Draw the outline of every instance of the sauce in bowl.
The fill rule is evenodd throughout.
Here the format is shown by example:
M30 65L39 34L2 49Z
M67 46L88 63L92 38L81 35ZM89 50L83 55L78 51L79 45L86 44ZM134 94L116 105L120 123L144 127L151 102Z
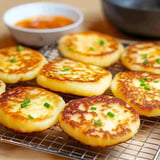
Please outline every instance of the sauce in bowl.
M17 22L15 25L15 26L23 28L32 29L50 29L62 27L69 25L74 23L74 21L69 18L61 16L45 15L43 16L38 16L27 18Z

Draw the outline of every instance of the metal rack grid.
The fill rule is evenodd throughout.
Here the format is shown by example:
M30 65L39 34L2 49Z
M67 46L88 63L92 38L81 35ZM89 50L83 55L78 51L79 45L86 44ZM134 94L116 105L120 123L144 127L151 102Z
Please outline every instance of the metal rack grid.
M2 125L0 125L0 141L21 146L35 149L44 151L49 153L71 158L71 159L90 160L149 160L156 160L160 153L160 117L151 118L141 117L141 125L139 130L137 134L131 139L125 142L114 146L102 148L86 146L71 138L62 131L58 124L49 129L39 133L25 134L19 133L12 130L8 129ZM60 57L54 45L44 47L41 51L46 57L49 61ZM116 64L109 68L113 75L120 71L125 70L120 63L116 63ZM65 101L69 101L69 100L74 98L78 98L77 96L61 94ZM29 81L26 83L21 83L17 85L36 85L35 81ZM110 90L105 93L111 95L112 95ZM14 87L14 85L9 85L8 88Z

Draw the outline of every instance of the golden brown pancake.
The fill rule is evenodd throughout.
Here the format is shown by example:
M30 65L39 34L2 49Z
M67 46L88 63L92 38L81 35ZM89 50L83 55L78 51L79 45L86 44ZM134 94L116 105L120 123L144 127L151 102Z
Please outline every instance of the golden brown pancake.
M52 126L57 123L59 114L63 108L65 104L64 100L58 95L41 88L31 87L17 87L12 89L11 89L2 94L0 98L0 123L1 123L5 126L18 132L27 133L42 131Z
M60 38L58 42L58 48L60 52L63 56L71 59L80 61L82 62L100 66L103 67L107 67L115 63L119 60L120 56L124 49L123 48L123 47L116 39L105 34L93 31L85 31L87 32L74 33L65 35Z
M131 71L129 72L119 72L114 78L111 85L111 89L113 93L116 97L120 98L130 105L132 107L141 115L143 115L149 117L160 116L160 75L147 72L139 71Z
M160 74L160 43L154 42L141 42L128 46L121 56L121 61L123 65L127 68L131 70L138 71L146 71L154 73Z
M110 85L112 77L112 74L108 71L103 68L93 65L83 63L64 58L54 60L45 65L44 66L40 72L37 77L37 81L40 86L47 88L51 90L60 92L65 93L82 96L86 96L99 95L104 93L105 91Z
M60 113L59 120L60 127L70 136L84 144L92 146L104 147L114 145L126 141L131 138L137 133L140 123L139 115L133 108L128 106L125 102L120 99L113 97L105 95L101 95L99 96L94 96L81 99L72 100L67 103L63 111Z
M39 71L46 62L47 62L43 55L37 51L32 49L21 46L10 46L12 47L8 47L0 49L0 59L2 59L1 63L0 64L0 79L4 81L6 83L16 83L20 81L23 81L30 80L36 77Z

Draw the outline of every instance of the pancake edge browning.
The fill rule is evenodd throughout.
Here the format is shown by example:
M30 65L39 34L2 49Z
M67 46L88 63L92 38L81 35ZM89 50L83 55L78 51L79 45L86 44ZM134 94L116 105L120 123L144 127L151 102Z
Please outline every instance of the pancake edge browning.
M103 94L110 85L112 78L112 74L108 71L103 68L99 67L98 68L104 72L103 75L97 73L96 77L98 77L98 76L100 77L91 81L80 80L75 78L76 79L67 79L54 78L54 74L58 74L57 72L53 73L53 77L50 77L50 75L45 75L47 74L47 70L52 73L50 66L55 65L53 64L57 62L60 63L63 61L68 60L75 63L80 63L84 65L84 66L89 68L90 64L86 64L79 62L78 62L64 58L56 60L55 60L45 65L44 66L40 72L37 77L37 83L41 86L45 88L47 88L51 90L60 92L65 93L82 96L88 96L99 95ZM70 73L67 74L73 76ZM85 67L83 73L84 72L85 74ZM63 74L61 74L62 77L63 78ZM70 67L69 64L68 67ZM95 67L97 67L96 65Z
M0 55L1 53L3 58L4 56L8 61L7 60L8 65L6 69L10 70L8 71L10 72L6 72L2 66L3 69L0 68L0 79L4 81L6 83L16 83L20 81L25 81L33 79L36 77L43 65L47 63L47 61L45 57L39 52L35 50L31 49L27 47L23 47L23 50L21 51L17 51L18 46L9 46L11 47L7 47L0 49ZM24 65L23 62L24 61L29 61L28 59L24 60L26 59L22 58L23 56L23 52L27 52L26 51L30 52L37 57L38 55L39 59L39 62L36 62L34 65L34 69L33 66L29 65L28 65L25 70L24 67L17 69L17 65ZM13 67L15 63L16 67L16 69L9 69L12 65ZM12 59L16 61L11 62ZM32 58L31 61L33 61ZM13 51L13 56L12 54ZM16 53L18 54L15 54Z
M40 132L49 128L56 124L58 122L58 118L59 114L62 110L65 105L63 98L56 94L48 91L44 89L35 87L17 87L12 89L11 89L2 94L0 98L0 123L4 125L6 127L14 130L21 133L25 133ZM22 108L21 105L22 104L24 99L30 99L30 104L28 104L29 106ZM49 103L51 107L47 107L43 106L44 101ZM33 92L38 92L41 97L36 98L36 93ZM33 114L37 115L37 117L34 117Z
M128 106L125 102L120 99L113 97L105 95L102 95L98 96L93 96L85 98L74 100L69 101L66 105L62 112L60 113L59 120L60 127L70 136L80 142L86 145L97 147L103 147L110 146L124 142L128 140L134 136L138 131L140 124L139 114L131 107ZM96 118L96 112L95 114L93 110L92 113L89 110L89 106L90 108L93 104L93 107L98 107L98 105L104 105L100 107L105 107L105 105L109 103L107 102L115 103L119 105L121 105L123 112L124 110L121 121L119 120L117 125L115 118L108 118L107 120L107 116L101 111L105 112L105 108L103 108L100 112L99 110L101 117L99 117L99 119L103 119L104 121L108 121L108 124L110 124L107 129L97 125L94 126L93 122ZM92 116L92 120L88 119L86 120L85 114L87 114L88 113L92 114L88 117ZM79 119L81 119L81 121L74 120L74 115L80 115ZM127 117L129 114L129 117L125 119L125 112ZM110 130L110 126L114 127L112 128L114 129ZM82 110L78 109L82 107ZM106 104L102 104L103 102L106 103ZM119 117L116 114L115 116ZM105 118L102 116L106 116ZM123 122L124 119L124 124ZM116 127L115 125L116 122Z
M153 46L157 47L155 46L159 45L159 50L160 48L160 43L150 41L146 42L138 42L129 46L125 48L124 52L121 55L120 60L123 66L132 71L142 71L149 72L157 74L160 74L160 65L158 60L158 62L157 64L156 59L154 61L153 58L154 57L157 57L160 61L160 51L159 54L154 53L156 54L154 56L149 56L149 51L144 52L143 51L141 55L139 55L135 52L138 51L138 48L135 48L141 45L144 47L149 47L150 44L152 46L148 49L151 49L155 47ZM134 54L141 59L141 63L137 60L134 59ZM139 48L139 51L141 51L141 48ZM159 63L159 67L158 65Z
M63 36L59 39L58 44L58 49L59 51L64 57L90 64L97 65L103 67L108 67L117 62L120 58L120 56L124 50L124 47L114 38L105 34L99 32L93 31L85 31L87 32L83 32L68 34ZM95 35L101 39L101 37L107 41L109 40L110 41L114 42L114 45L116 45L116 49L113 51L108 51L104 50L102 53L97 51L98 54L93 54L86 51L85 52L81 52L77 50L71 49L73 50L68 50L68 43L74 43L75 40L73 39L72 41L72 36L75 36L73 35L83 36L85 37ZM77 42L80 43L82 42Z
M123 75L123 73L126 78L128 73L128 80L133 74L133 76L137 74L144 74L153 76L153 78L156 77L160 79L160 77L158 74L154 74L149 72L139 71L128 71L128 72L120 72L116 74L111 83L111 90L114 96L119 98L123 100L129 105L135 109L140 115L148 117L153 117L160 116L160 107L160 102L158 102L159 104L153 104L149 103L148 104L146 100L147 98L149 99L151 97L147 97L149 91L148 91L144 89L143 96L142 93L137 94L137 95L134 99L133 97L134 91L135 93L134 89L128 86L126 91L126 86L128 85L126 81L124 82L120 77L120 75ZM136 100L143 97L144 103L140 103ZM141 78L143 81L144 77L144 76L139 76L139 79L137 79L138 82ZM142 90L143 86L140 86L141 84L139 86ZM122 81L123 84L118 84ZM155 100L155 103L156 103L157 100ZM147 75L146 77L148 78ZM135 79L136 81L136 76ZM137 89L136 91L138 91ZM147 104L144 104L145 103Z

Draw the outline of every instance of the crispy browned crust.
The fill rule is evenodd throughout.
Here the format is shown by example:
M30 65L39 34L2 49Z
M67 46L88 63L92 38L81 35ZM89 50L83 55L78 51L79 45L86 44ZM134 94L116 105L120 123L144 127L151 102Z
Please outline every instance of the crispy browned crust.
M60 38L58 45L58 48L61 54L66 57L69 58L83 62L91 64L98 65L103 67L107 67L117 62L120 56L124 49L123 48L121 44L114 38L105 34L99 32L91 31L85 31L87 32L72 33L64 36ZM104 42L104 44L100 44L97 42L101 40L105 41ZM72 50L69 50L70 47L72 47Z
M58 119L59 112L62 110L65 104L62 98L56 94L53 93L41 88L33 87L17 87L12 89L11 89L2 94L0 98L0 122L7 127L17 131L20 132L26 133L35 132L41 131L51 127L53 125L57 123ZM23 104L26 99L29 99L30 101L27 106L27 107L22 108L20 104ZM46 102L51 105L50 106L49 108L45 107L44 104ZM34 117L33 118L33 119L29 117L30 116Z
M120 98L122 99L135 109L141 115L147 116L149 117L156 116L160 116L160 75L147 72L139 71L132 71L128 72L119 72L114 78L112 82L111 87L112 91L115 96Z
M38 73L37 80L38 84L46 88L56 91L78 95L84 96L88 96L100 94L104 93L104 92L109 86L112 78L112 74L110 72L103 68L96 66L83 63L65 58L61 58L50 62L43 67L39 74ZM63 70L68 69L68 72Z
M0 70L0 79L7 83L15 83L19 81L23 81L28 80L35 78L39 71L46 62L47 64L47 62L44 56L39 52L35 50L25 47L20 51L17 50L18 46L11 46L9 47L8 47L0 49L0 59L4 59L1 61ZM15 59L15 61L12 61L12 59Z
M131 70L138 71L148 71L148 72L160 74L160 43L156 42L141 42L128 46L121 56L121 61L123 65L127 68Z
M113 145L127 140L131 138L137 131L138 130L140 121L139 120L139 116L137 112L132 108L128 106L125 102L120 99L114 97L103 95L99 96L94 96L86 98L74 100L72 100L66 105L64 109L61 113L59 119L60 126L61 126L64 131L72 137L85 144L93 146L98 146L103 147ZM112 118L107 115L108 110L115 114L115 117ZM94 122L95 120L103 122L103 125L95 125ZM97 107L98 112L94 111L96 110L91 110L91 107ZM116 105L116 107L112 106Z
M81 63L77 61L73 61L65 58L61 58L50 62L43 67L40 73L41 74L45 76L50 79L56 79L62 81L74 81L83 83L88 82L96 82L100 80L102 78L106 76L110 75L110 72L104 69L99 67L86 64ZM69 74L60 74L57 72L66 68L70 68ZM63 63L63 65L60 64Z

